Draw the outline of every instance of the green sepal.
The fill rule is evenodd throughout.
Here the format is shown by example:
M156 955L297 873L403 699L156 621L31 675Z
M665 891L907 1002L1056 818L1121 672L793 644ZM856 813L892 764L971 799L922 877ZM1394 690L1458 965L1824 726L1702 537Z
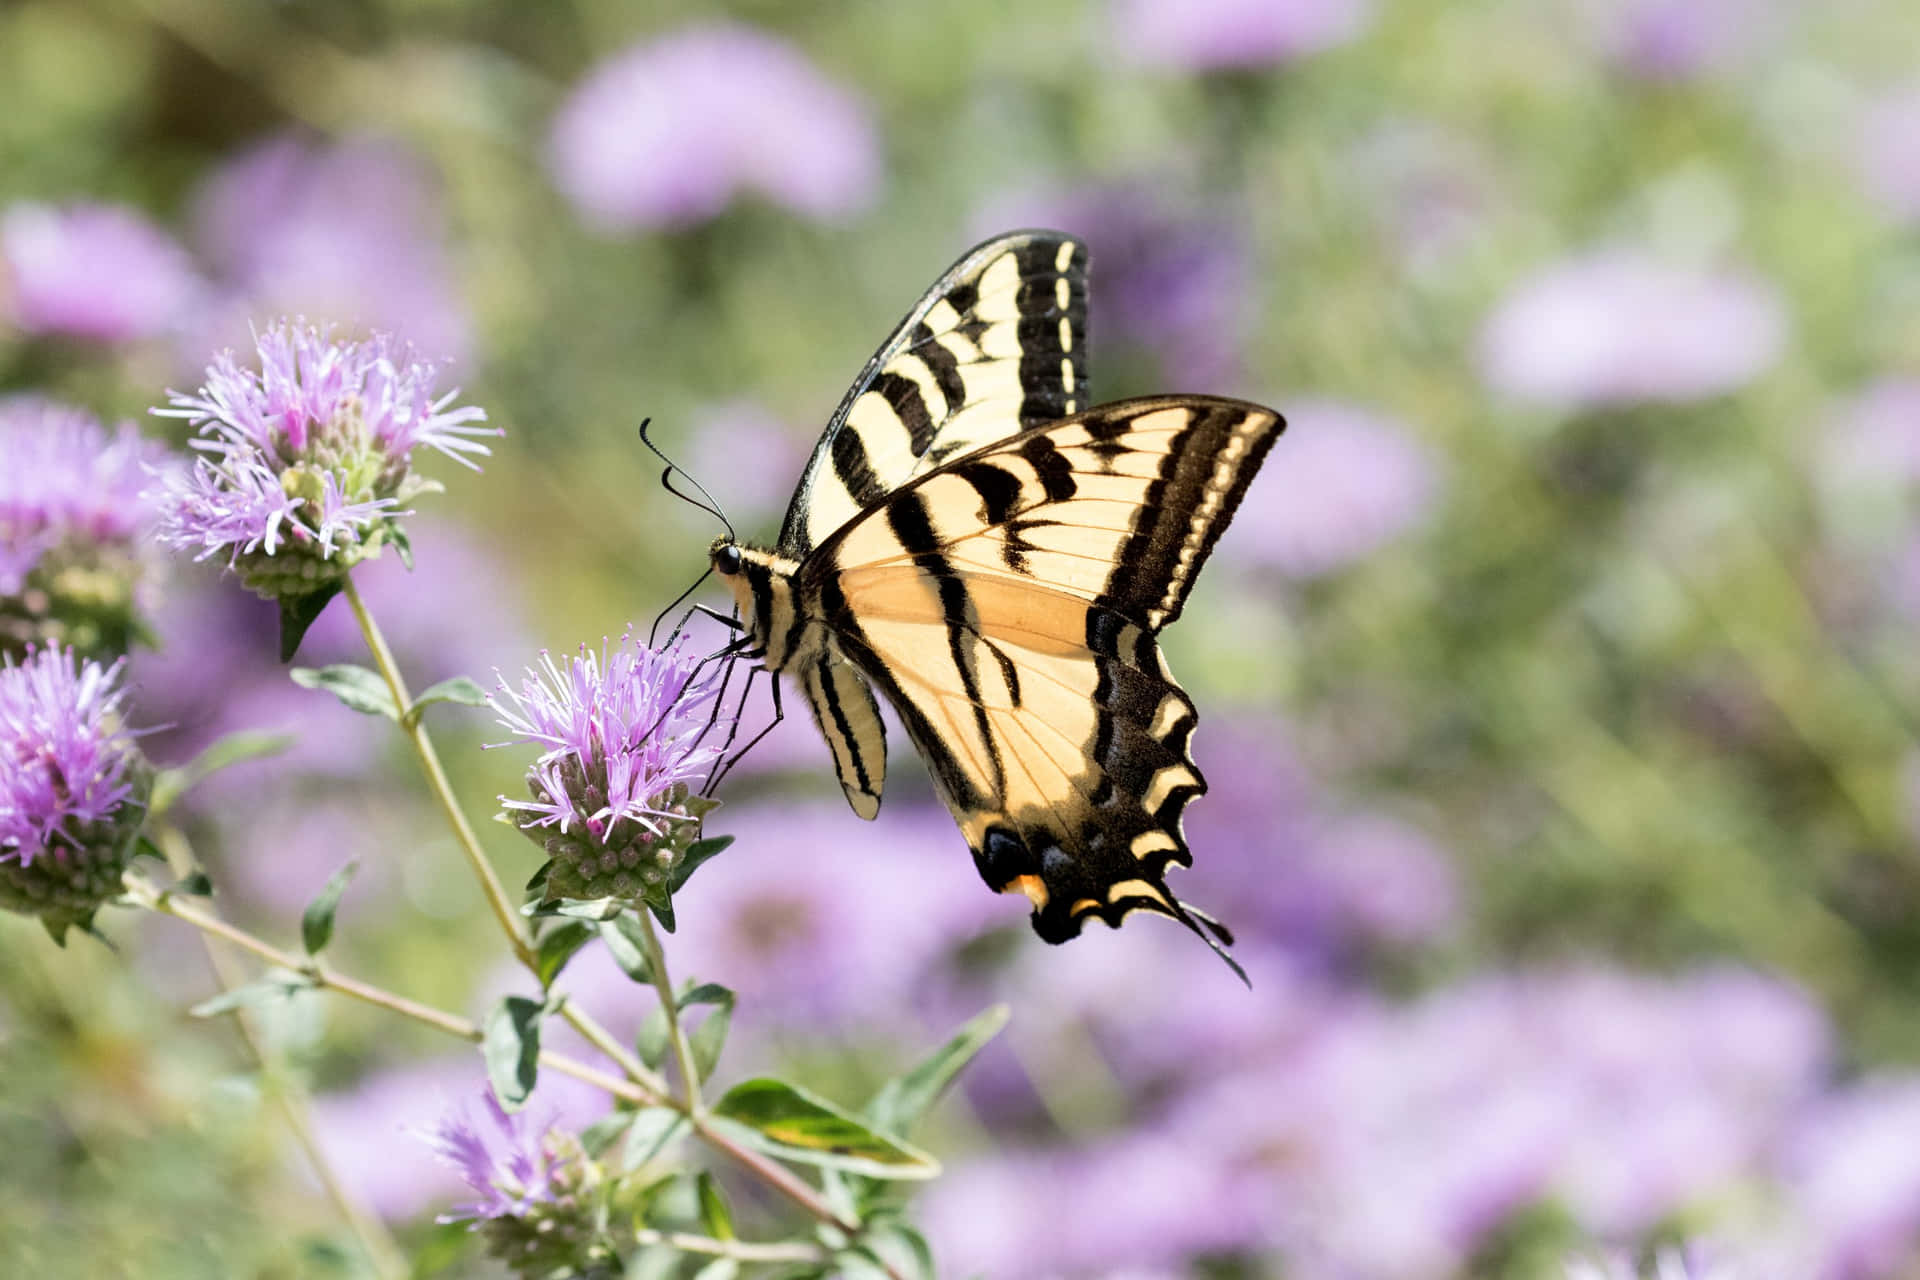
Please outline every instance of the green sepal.
M335 916L344 891L358 870L359 862L355 859L349 861L331 876L303 913L301 927L303 944L309 956L317 956L329 943L332 935Z
M136 833L128 851L129 858L147 857L159 860L163 862L167 860L164 851L142 830Z
M863 1110L863 1117L880 1132L904 1138L972 1058L1004 1028L1011 1014L1008 1005L993 1005L965 1023L956 1034L905 1073L884 1083Z
M696 1179L701 1225L708 1236L718 1240L732 1240L736 1238L731 1209L722 1189L709 1171L702 1171Z
M529 915L535 914L533 910L544 897L553 862L549 860L541 865L530 877L523 890L524 895L535 900L524 905L521 913Z
M507 1112L516 1112L525 1104L536 1085L540 1047L541 1022L548 1010L547 1004L522 996L510 995L503 998L486 1020L482 1048L488 1076L500 1105Z
M400 715L387 684L377 673L356 664L340 663L317 669L300 667L292 668L289 673L291 679L302 687L330 692L347 708L366 714L379 715L397 721Z
M647 1067L658 1070L663 1062L670 1039L669 1026L664 1008L656 1006L643 1019L635 1035L635 1049Z
M671 898L663 896L658 899L650 895L644 899L646 905L665 932L672 934L675 930L675 918Z
M386 539L393 547L397 557L405 570L411 573L414 569L414 558L410 538L404 527L398 521L389 521L386 530Z
M436 703L452 703L469 706L486 706L487 694L481 685L466 676L456 676L434 684L415 697L404 713L403 723L410 727L417 723L425 708Z
M216 772L240 763L271 756L286 750L294 741L293 735L263 733L255 731L239 731L222 736L184 765L159 771L153 785L150 804L151 813L156 817L166 812L190 789Z
M936 1158L898 1139L874 1132L865 1122L798 1086L764 1076L735 1086L712 1108L712 1115L759 1148L788 1161L836 1168L880 1179L928 1179L941 1171Z
M213 897L216 888L205 870L196 869L170 887L168 892L201 897Z
M307 974L276 967L255 980L223 992L190 1008L188 1012L193 1017L209 1018L242 1008L290 998L297 993L314 987L313 979Z
M732 844L735 838L731 835L719 835L698 840L688 846L680 861L674 866L668 877L669 894L677 894L699 867Z
M642 985L651 983L652 979L644 945L644 936L640 922L625 912L598 922L598 930L616 964L633 981Z
M279 660L284 664L292 661L307 631L341 589L340 583L333 583L302 595L278 598L280 627Z
M536 971L544 988L550 988L553 982L578 950L596 935L594 927L583 921L571 920L547 930L539 939L536 957Z

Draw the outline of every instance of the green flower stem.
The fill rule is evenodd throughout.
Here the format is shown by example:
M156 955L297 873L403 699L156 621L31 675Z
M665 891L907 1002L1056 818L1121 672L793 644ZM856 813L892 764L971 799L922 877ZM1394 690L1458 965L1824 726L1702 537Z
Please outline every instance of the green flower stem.
M732 1240L724 1240L690 1234L640 1229L634 1233L636 1242L643 1246L663 1245L687 1253L727 1258L746 1263L766 1263L791 1262L817 1264L827 1262L831 1256L820 1246L802 1242L761 1244Z
M412 1273L408 1262L384 1224L366 1208L332 1164L319 1141L303 1091L276 1066L249 1010L237 1010L235 1022L241 1039L271 1084L269 1091L322 1186L365 1253L375 1275L385 1280L403 1280ZM183 878L200 868L183 832L165 823L152 831L175 876ZM201 932L202 945L218 986L226 992L246 982L229 951L217 945L210 933Z
M123 883L135 904L174 917L287 970L301 973L320 989L328 989L426 1025L449 1035L478 1045L483 1039L482 1027L472 1021L340 973L317 958L294 954L263 940L192 901L158 887L137 874L129 873ZM811 1216L853 1237L861 1225L839 1214L810 1184L773 1160L713 1128L705 1115L690 1115L692 1129L705 1143L729 1156L763 1182L783 1194ZM684 1104L663 1091L609 1073L552 1050L541 1050L539 1064L592 1085L614 1096L642 1106L666 1106L684 1112Z
M404 715L412 703L411 694L386 639L349 574L343 591L374 661L401 716L399 726L418 754L427 782L518 961L531 972L538 972L537 958L517 911L486 855L452 788L422 717ZM595 1047L615 1061L631 1080L662 1097L668 1092L665 1081L652 1072L590 1015L570 1001L561 1006L561 1016Z
M678 1002L666 965L664 954L650 912L642 910L635 913L640 921L650 976L659 998L682 1079L686 1114L698 1121L703 1111L700 1095L700 1079L689 1041L679 1016Z

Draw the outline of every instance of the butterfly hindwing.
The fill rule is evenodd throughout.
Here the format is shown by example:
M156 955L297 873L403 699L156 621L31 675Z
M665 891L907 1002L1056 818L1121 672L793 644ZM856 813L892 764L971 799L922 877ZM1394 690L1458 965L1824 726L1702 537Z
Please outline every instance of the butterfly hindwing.
M903 483L952 457L1087 407L1086 250L1078 241L1056 232L1033 231L998 236L969 252L927 292L870 361L834 414L813 452L783 525L778 547L796 560Z
M1178 614L1194 579L1282 424L1275 413L1246 403L1195 397L1166 397L1115 403L987 445L913 480L842 529L802 566L797 587L848 657L893 701L969 841L982 876L996 890L1024 892L1034 903L1036 929L1052 942L1075 935L1088 915L1114 923L1134 909L1149 909L1193 923L1165 887L1166 867L1191 862L1179 825L1183 808L1206 787L1188 752L1195 708L1167 669L1156 641L1158 629Z
M884 725L869 685L842 657L823 657L800 668L800 684L834 759L836 771L849 802L858 816L871 821L878 813L884 783L886 747Z

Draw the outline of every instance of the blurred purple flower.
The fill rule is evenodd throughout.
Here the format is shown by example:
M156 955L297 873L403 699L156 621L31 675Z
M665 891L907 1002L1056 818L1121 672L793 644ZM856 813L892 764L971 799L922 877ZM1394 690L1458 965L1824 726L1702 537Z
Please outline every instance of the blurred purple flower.
M328 144L282 135L242 152L207 179L197 194L193 212L194 240L215 274L219 298L195 333L198 351L244 342L250 326L264 315L304 314L334 318L355 330L403 333L421 348L465 362L473 339L443 243L446 220L435 175L421 157L403 144L364 136Z
M1794 1221L1788 1232L1801 1236L1796 1251L1811 1263L1800 1273L1830 1280L1855 1280L1896 1274L1902 1263L1910 1263L1920 1245L1920 1142L1920 1076L1870 1078L1810 1107L1787 1148L1782 1171Z
M891 807L873 824L853 820L838 801L730 806L722 812L735 842L700 878L676 909L675 968L733 986L757 1017L795 1026L869 1021L880 1026L912 1019L910 996L935 962L986 928L1023 918L1013 903L983 891L947 814L930 805Z
M16 323L29 333L57 335L103 342L124 342L174 332L185 322L201 288L187 254L176 242L133 210L107 205L52 206L24 202L9 207L0 218L0 299L11 293L10 309Z
M1178 1267L1197 1254L1230 1252L1257 1240L1260 1206L1241 1182L1207 1150L1163 1133L1149 1131L1071 1151L1005 1154L953 1168L919 1197L919 1213L945 1272L1019 1280L1066 1275L1114 1276L1124 1268Z
M1643 1272L1628 1253L1617 1251L1591 1257L1576 1257L1568 1260L1564 1280L1761 1280L1756 1276L1750 1276L1723 1251L1703 1242L1691 1242L1685 1246L1660 1249L1654 1256L1650 1270Z
M1760 47L1779 25L1780 6L1772 0L1583 0L1582 11L1586 33L1601 55L1627 73L1652 81L1679 81L1727 69Z
M1094 322L1093 343L1146 351L1156 358L1165 380L1215 391L1236 390L1259 305L1253 283L1258 279L1247 234L1231 211L1180 206L1166 194L1168 183L1148 180L1088 187L1069 192L1017 192L989 202L974 220L978 234L993 234L1011 226L1052 226L1076 235L1089 246L1089 310Z
M1266 566L1292 578L1310 579L1341 570L1422 523L1437 503L1442 484L1439 461L1403 424L1371 410L1338 401L1308 400L1281 404L1289 426L1278 447L1277 463L1257 476L1236 517L1235 535L1225 543L1239 558Z
M1139 62L1196 71L1265 66L1280 63L1355 39L1372 20L1370 0L1201 0L1193 4L1175 0L1114 0L1110 20L1116 40L1123 53Z
M1340 181L1351 185L1350 201L1377 221L1409 268L1418 275L1429 275L1463 259L1471 250L1487 250L1496 244L1503 202L1498 188L1499 170L1478 138L1435 122L1399 117L1376 126L1345 151L1337 170Z
M554 1162L545 1142L554 1122L551 1116L537 1116L530 1107L509 1116L489 1088L483 1089L478 1107L470 1100L447 1111L427 1141L441 1161L455 1169L478 1200L457 1207L440 1221L526 1215L539 1204L552 1204L556 1197L553 1184Z
M581 832L615 849L636 840L648 844L665 835L669 824L685 816L682 801L686 789L696 787L719 756L725 721L703 734L715 717L721 667L704 663L681 643L658 651L645 646L629 631L617 646L596 653L583 646L577 656L560 665L544 650L540 668L530 669L516 692L497 673L498 691L487 699L500 723L513 734L512 742L543 748L528 776L535 797L527 802L500 797L523 831ZM639 828L640 835L614 841L621 824ZM633 867L641 860L639 852L627 848Z
M1920 377L1886 377L1868 386L1841 409L1821 439L1822 469L1828 479L1844 490L1904 488L1920 480Z
M124 659L107 667L78 660L69 650L37 649L16 665L10 658L0 665L0 759L8 765L0 775L0 862L30 867L43 858L59 862L91 852L99 827L111 825L122 806L135 797L131 775L140 767L133 738L122 722Z
M1494 389L1518 400L1565 408L1588 408L1651 402L1688 402L1736 391L1770 367L1782 351L1789 327L1784 301L1772 285L1747 273L1678 267L1629 251L1601 251L1569 259L1540 271L1517 287L1492 313L1480 335L1481 374Z
M0 596L16 594L45 554L70 542L112 548L129 557L152 514L141 496L151 468L162 465L167 453L160 443L146 440L127 422L110 433L86 411L31 397L0 398Z
M198 394L168 393L171 407L152 410L156 415L182 418L201 430L193 445L203 453L189 474L160 477L161 541L180 550L198 550L201 560L222 551L250 588L267 597L305 594L334 580L392 536L401 503L432 486L411 471L413 450L425 445L476 471L472 457L491 453L475 436L499 434L476 406L451 407L457 392L434 394L439 370L385 333L364 341L338 341L326 330L284 320L258 335L259 372L241 368L230 350L218 356Z
M1920 222L1920 83L1915 83L1881 98L1870 107L1862 124L1857 161L1863 183L1869 195L1892 217L1903 222Z
M689 473L724 496L723 506L744 508L748 514L780 515L793 493L792 477L799 475L807 459L806 443L796 431L758 403L742 400L707 406L691 421L686 461Z
M743 23L698 23L616 54L591 72L564 105L553 126L549 155L557 184L590 224L603 231L690 224L715 216L742 190L755 190L794 212L824 220L840 219L871 202L882 167L878 138L864 105L854 94L825 77L803 54L778 38Z

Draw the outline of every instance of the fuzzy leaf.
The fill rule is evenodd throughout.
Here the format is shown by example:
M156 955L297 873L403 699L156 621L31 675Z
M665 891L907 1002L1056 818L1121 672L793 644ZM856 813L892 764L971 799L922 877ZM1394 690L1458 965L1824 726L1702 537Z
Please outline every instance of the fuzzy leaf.
M707 1235L717 1240L731 1240L736 1238L731 1209L722 1190L710 1172L702 1171L698 1176L696 1184L699 1201L701 1223Z
M631 1174L658 1156L671 1143L689 1131L690 1127L684 1115L669 1107L648 1107L635 1111L620 1169L622 1175Z
M697 840L687 848L681 860L671 871L668 878L670 894L677 894L699 867L732 844L736 838L730 834Z
M288 748L295 740L293 735L240 731L222 736L183 766L160 771L155 778L150 803L151 812L157 816L165 813L190 789L216 772L237 764L278 754Z
M524 996L510 995L504 998L488 1018L484 1030L483 1053L489 1078L497 1098L504 1110L515 1113L523 1106L536 1086L541 1024L547 1006Z
M291 663L307 631L342 588L337 584L332 584L305 595L280 599L280 635L279 658L282 663Z
M408 1246L413 1260L408 1280L425 1280L447 1269L467 1255L480 1239L479 1234L471 1230L471 1223L465 1219L432 1225L416 1240L410 1233Z
M414 570L414 558L410 538L401 524L397 522L389 522L386 528L386 538L393 546L397 556L404 568L410 573Z
M693 1005L704 1004L713 1006L712 1010L689 1034L689 1042L698 1074L702 1080L709 1078L725 1044L735 1003L735 992L717 984L703 984L682 995L678 1003L683 1011Z
M580 947L596 935L592 925L574 919L549 929L539 939L537 953L537 973L544 988L549 988Z
M355 711L398 720L399 714L385 681L375 672L352 663L339 663L317 669L297 667L291 669L289 675L295 683L307 688L324 690L333 694L342 704Z
M738 1276L741 1264L736 1259L725 1257L714 1258L693 1275L692 1280L734 1280Z
M543 910L539 914L550 914L592 921L600 921L612 919L624 910L625 905L621 900L613 898L589 899L557 899L550 902L551 910Z
M638 1112L630 1110L615 1110L591 1124L578 1134L582 1147L588 1156L597 1160L616 1142L628 1133Z
M649 897L645 903L665 932L672 934L675 930L675 916L670 899L658 900Z
M243 1008L288 998L300 991L312 988L313 982L308 976L291 970L275 968L256 980L226 991L192 1007L189 1012L192 1016L208 1018Z
M405 713L405 724L415 724L427 706L444 702L470 706L486 705L486 691L477 683L466 676L456 676L434 684L415 697Z
M1011 1013L1007 1004L992 1006L970 1020L951 1038L906 1073L883 1084L862 1114L880 1132L904 1138L968 1063L1006 1024Z
M359 863L357 859L348 862L329 879L303 913L302 922L302 940L308 955L318 955L328 944L332 935L335 915L342 896L350 881L357 872Z
M636 1034L635 1041L636 1052L649 1067L657 1070L663 1062L670 1039L670 1033L664 1009L656 1006L643 1020Z
M615 962L633 982L647 984L652 981L643 942L644 936L641 924L629 914L623 914L599 922L599 932Z
M734 1087L714 1106L712 1115L738 1128L746 1139L762 1149L789 1161L819 1165L884 1179L925 1179L938 1175L939 1163L931 1156L899 1140L875 1132L861 1120L797 1086L769 1078L755 1078Z

